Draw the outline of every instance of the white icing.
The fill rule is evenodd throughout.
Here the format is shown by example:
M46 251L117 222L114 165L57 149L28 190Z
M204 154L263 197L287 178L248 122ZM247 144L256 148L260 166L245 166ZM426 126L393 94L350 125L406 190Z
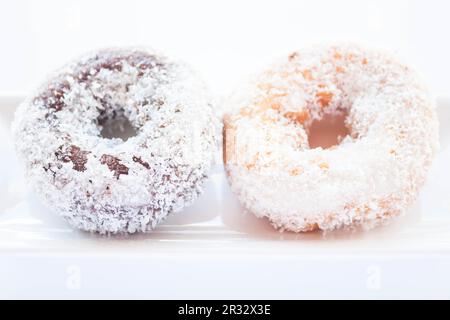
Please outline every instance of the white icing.
M360 225L372 227L383 223L393 216L400 215L415 200L438 147L438 123L433 100L415 72L387 54L353 45L332 45L315 47L300 51L281 61L240 88L227 102L228 114L225 119L226 133L226 161L231 185L245 207L259 217L267 217L278 229L299 232L315 229L332 230L343 227ZM344 112L349 113L346 122L351 134L333 149L310 148L308 142L308 128L314 120L321 119L325 113L337 114ZM306 111L309 116L301 122L289 120L289 112L303 116ZM331 97L329 102L320 100Z
M48 206L63 216L75 227L99 233L142 232L151 230L170 213L179 211L193 202L202 190L202 185L213 162L217 146L218 123L208 94L203 83L186 65L150 51L138 49L112 49L86 55L58 71L17 109L13 130L18 153L25 163L29 180ZM104 107L98 99L107 99L114 108L106 110L106 114L121 108L138 132L136 136L124 141L120 139L105 139L100 136L101 127L96 121ZM74 77L97 56L108 59L135 53L139 53L154 58L155 64L143 71L122 58L120 71L103 68L89 71L91 78L88 84L80 82ZM65 106L59 111L52 110L42 100L36 99L48 89L50 84L60 81L64 79L71 85L64 97ZM55 154L62 145L69 147L73 144L88 153L84 171L74 170L73 162L62 162ZM120 164L128 167L128 174L121 174L118 179L106 164L101 163L102 155L109 155L120 159ZM132 158L139 157L150 169ZM43 170L49 166L52 170Z

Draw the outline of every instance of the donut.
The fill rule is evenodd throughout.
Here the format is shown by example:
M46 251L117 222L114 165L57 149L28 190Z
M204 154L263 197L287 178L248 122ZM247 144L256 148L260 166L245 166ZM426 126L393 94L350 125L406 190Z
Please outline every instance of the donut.
M246 82L227 99L224 121L224 159L229 181L244 209L261 218L266 218L279 230L292 232L327 231L358 228L365 230L384 224L393 217L401 215L416 199L438 147L438 124L434 101L418 74L389 53L353 44L332 44L315 46L294 52ZM348 135L339 137L333 146L324 147L311 145L311 129L327 117L341 118Z
M178 212L195 201L201 192L215 156L218 125L209 93L200 79L187 65L147 49L121 48L100 50L83 56L62 68L47 79L16 111L13 129L17 152L25 165L26 174L35 191L46 205L66 219L73 227L87 231L104 234L147 232L153 229L170 213ZM123 130L112 136L109 126L117 126L122 129L128 126L132 134L128 137L120 137Z

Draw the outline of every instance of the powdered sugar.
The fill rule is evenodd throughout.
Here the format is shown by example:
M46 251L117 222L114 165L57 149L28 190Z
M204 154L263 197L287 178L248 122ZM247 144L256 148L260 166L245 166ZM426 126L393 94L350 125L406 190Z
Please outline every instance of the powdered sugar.
M298 232L317 229L332 230L340 227L357 225L372 226L382 223L390 217L398 215L416 198L438 146L438 125L433 101L416 73L387 54L351 45L335 45L311 48L294 53L251 81L228 100L229 113L226 117L226 162L232 186L246 208L260 217L267 217L279 228ZM324 114L348 114L346 122L351 134L333 149L309 148L308 139L308 129L314 120L321 119Z
M203 84L187 66L150 51L138 49L110 49L86 55L58 71L24 103L18 109L13 129L18 153L25 162L28 176L36 190L50 207L62 215L74 226L85 230L103 233L150 231L170 213L179 211L194 201L202 189L202 185L212 164L217 146L217 122L210 98ZM102 120L124 114L139 133L125 141L121 139L106 139L101 137Z

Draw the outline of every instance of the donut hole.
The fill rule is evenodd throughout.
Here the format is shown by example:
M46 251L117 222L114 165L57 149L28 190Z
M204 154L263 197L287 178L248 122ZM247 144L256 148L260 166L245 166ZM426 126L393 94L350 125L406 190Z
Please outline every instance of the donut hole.
M340 144L342 140L350 134L350 130L346 124L346 121L348 114L347 112L338 112L334 113L327 113L321 118L313 121L310 126L308 132L308 140L310 148L313 149L318 148L327 149L331 148Z
M105 139L120 139L126 141L131 138L137 136L137 131L136 129L128 118L123 111L116 111L111 114L107 116L104 116L98 119L97 120L101 129L100 136Z

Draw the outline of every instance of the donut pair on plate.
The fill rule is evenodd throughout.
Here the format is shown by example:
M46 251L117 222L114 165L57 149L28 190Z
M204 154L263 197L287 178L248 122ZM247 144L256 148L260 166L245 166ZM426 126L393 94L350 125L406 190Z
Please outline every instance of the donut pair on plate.
M372 227L402 213L416 198L438 146L438 123L433 101L416 73L390 56L379 52L349 45L315 47L293 53L251 80L228 99L224 125L224 159L230 183L245 208L259 217L267 217L278 229L300 232L358 226ZM101 50L84 56L55 73L19 107L13 127L18 153L26 165L27 176L37 192L48 206L62 215L74 227L97 233L130 233L150 231L170 213L180 211L195 201L214 161L220 126L213 103L204 85L188 66L148 50L134 49ZM348 135L339 139L339 143L331 148L313 147L309 138L313 124L328 116L344 118ZM108 132L112 123L133 132L128 138L116 137Z

